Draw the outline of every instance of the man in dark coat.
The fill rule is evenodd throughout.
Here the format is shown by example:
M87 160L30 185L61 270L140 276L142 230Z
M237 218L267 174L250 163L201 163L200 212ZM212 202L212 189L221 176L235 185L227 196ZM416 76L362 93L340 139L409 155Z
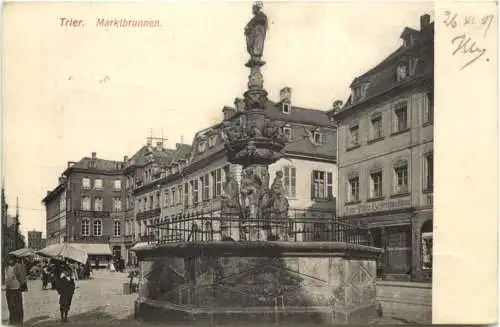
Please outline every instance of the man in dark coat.
M60 296L59 302L60 308L61 322L66 322L68 319L68 313L70 309L73 295L75 290L75 278L72 270L69 265L64 265L61 270L62 270L61 274L57 280L57 290Z

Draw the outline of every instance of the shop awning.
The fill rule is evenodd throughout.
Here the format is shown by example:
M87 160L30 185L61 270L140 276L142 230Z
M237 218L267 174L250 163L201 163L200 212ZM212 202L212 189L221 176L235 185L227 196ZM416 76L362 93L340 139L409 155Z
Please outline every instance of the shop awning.
M112 252L108 244L96 244L88 243L90 244L82 243L71 243L74 247L78 248L87 252L88 255L107 255L112 256Z

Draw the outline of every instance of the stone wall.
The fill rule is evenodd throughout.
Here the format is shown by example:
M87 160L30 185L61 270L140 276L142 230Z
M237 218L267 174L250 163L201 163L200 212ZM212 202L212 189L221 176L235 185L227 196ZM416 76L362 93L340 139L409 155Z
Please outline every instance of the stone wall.
M432 288L430 283L401 282L391 281L377 281L377 297L382 306L384 317L388 317L406 322L428 324L432 323Z
M215 319L219 322L230 316L233 319L255 319L260 318L274 322L313 320L324 323L368 323L378 319L375 284L376 266L374 260L360 260L337 257L228 257L220 256L176 257L156 255L142 258L140 262L141 277L136 311L136 315L143 317L156 315L160 312L167 313L164 317L176 317L176 319L193 320Z

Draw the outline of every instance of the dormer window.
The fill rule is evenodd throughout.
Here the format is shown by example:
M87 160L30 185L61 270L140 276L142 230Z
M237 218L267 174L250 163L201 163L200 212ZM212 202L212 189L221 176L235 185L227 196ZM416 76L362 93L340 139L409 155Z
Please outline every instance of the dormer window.
M402 62L404 63L400 63L397 67L397 81L399 81L403 80L407 78L409 74L409 63L407 62Z
M284 134L290 142L291 139L292 141L292 128L288 125L287 125L282 128L283 135Z
M313 134L313 142L318 145L322 143L322 136L320 132L318 131L314 131Z
M210 148L214 147L217 139L217 135L213 135L209 137L208 144L209 148Z
M365 97L368 86L368 84L366 83L364 84L358 85L352 88L352 99L354 102L359 100Z
M291 110L291 106L290 103L283 103L282 106L282 110L284 114L290 114Z

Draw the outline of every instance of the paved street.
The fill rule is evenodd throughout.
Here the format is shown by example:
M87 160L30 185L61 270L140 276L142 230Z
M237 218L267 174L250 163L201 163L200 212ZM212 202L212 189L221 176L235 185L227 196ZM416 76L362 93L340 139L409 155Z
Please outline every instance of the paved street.
M94 273L95 279L79 281L74 296L68 324L103 325L144 325L134 319L134 301L138 294L123 295L122 284L127 281L127 273L113 273L106 271L99 271ZM59 314L58 293L53 290L41 290L41 280L29 281L29 291L24 294L25 325L36 325L59 324ZM7 324L8 312L4 290L2 296L2 323ZM386 318L379 322L383 324L401 324L402 321Z
M82 323L91 325L95 323L99 325L104 324L128 323L138 324L133 318L134 304L137 294L123 295L122 284L127 281L127 275L124 273L113 273L106 271L99 271L95 273L95 278L90 280L85 280L77 282L77 286L69 315L69 324ZM41 290L41 280L29 281L28 287L29 291L24 294L24 302L25 324L32 325L59 323L59 298L56 290ZM5 292L3 290L2 299L2 322L6 323L8 316L8 311L5 296Z

